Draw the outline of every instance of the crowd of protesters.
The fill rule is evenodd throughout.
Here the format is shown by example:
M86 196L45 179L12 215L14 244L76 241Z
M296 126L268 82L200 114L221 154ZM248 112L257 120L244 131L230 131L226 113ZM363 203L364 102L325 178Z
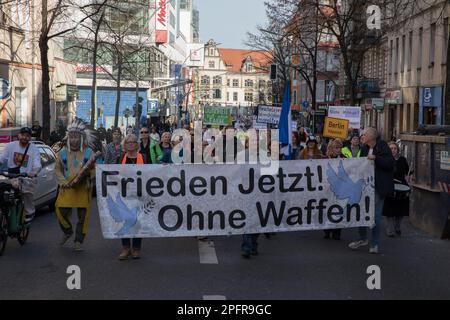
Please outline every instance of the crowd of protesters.
M379 253L379 247L382 216L387 216L387 235L392 237L401 235L401 222L403 217L409 215L409 200L407 194L399 198L394 189L394 184L408 185L411 173L405 158L401 156L399 146L394 142L387 143L381 139L376 129L372 128L351 131L345 141L338 139L327 139L317 135L308 134L303 127L293 132L292 141L292 160L307 160L312 161L320 159L351 158L365 157L374 162L375 172L375 227L371 229L370 241L365 227L359 228L359 239L349 244L351 250L370 245L369 253ZM98 136L104 143L102 164L168 164L177 163L173 157L173 148L183 141L183 137L177 135L172 140L172 134L176 126L167 125L161 126L143 127L137 132L135 127L118 128L112 127L106 130L102 125L97 130ZM251 160L249 144L253 142L244 130L234 130L232 126L220 127L223 139L223 159L218 159L215 144L218 130L214 135L209 126L204 126L202 132L202 142L200 146L194 144L194 130L187 125L182 128L187 130L191 136L190 162L183 158L183 149L177 156L185 162L193 163L198 162L219 161L224 163L230 160L243 160L247 163ZM119 256L120 261L130 258L139 259L142 239L122 240L122 250ZM246 258L258 254L258 234L245 234L243 238L241 249L242 256ZM324 239L341 240L341 229L324 230ZM64 128L57 128L51 137L57 142ZM226 143L234 142L233 155L226 154ZM258 142L267 146L267 159L271 156L271 144L266 141ZM230 129L234 133L231 141L227 135ZM271 139L269 129L267 140ZM286 160L281 153L280 160ZM200 154L200 158L195 157L195 153ZM37 124L35 130L40 133ZM256 156L261 159L262 153Z

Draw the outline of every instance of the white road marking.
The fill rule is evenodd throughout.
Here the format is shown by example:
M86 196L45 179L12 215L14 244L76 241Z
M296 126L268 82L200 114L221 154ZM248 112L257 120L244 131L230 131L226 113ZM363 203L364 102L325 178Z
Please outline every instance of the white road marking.
M205 241L199 241L201 240L198 241L199 251L200 263L203 264L218 264L218 261L214 245L214 242L209 240Z
M221 295L204 295L203 298L203 300L226 300L226 297Z

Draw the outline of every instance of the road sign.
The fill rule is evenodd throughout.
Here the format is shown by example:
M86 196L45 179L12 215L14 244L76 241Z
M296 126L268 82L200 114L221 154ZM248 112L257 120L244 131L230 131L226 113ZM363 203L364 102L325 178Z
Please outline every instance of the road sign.
M331 138L335 138L346 139L348 135L349 121L350 120L344 119L326 117L325 119L323 136L326 137Z
M147 102L147 114L158 113L159 111L159 100L157 99L149 99Z
M10 85L8 81L9 80L3 79L5 78L0 78L0 99L5 99L9 98L11 92L10 91Z

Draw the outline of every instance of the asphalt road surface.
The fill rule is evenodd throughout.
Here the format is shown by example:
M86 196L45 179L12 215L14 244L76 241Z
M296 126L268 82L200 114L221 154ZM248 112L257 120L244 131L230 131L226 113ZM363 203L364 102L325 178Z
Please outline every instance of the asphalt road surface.
M213 237L201 242L195 238L166 238L144 239L141 260L121 261L117 259L121 246L119 240L106 240L102 238L97 211L95 207L91 216L90 229L84 245L85 252L74 252L72 242L61 248L58 244L62 234L53 213L44 211L35 219L28 242L21 248L16 240L9 240L5 253L0 259L0 299L131 299L185 300L222 299L230 300L253 299L261 300L296 299L450 299L450 241L433 238L414 228L406 220L401 238L383 238L378 256L369 254L367 248L355 252L348 249L347 245L358 233L353 229L344 230L341 241L323 239L323 233L319 231L280 233L268 239L263 236L259 238L260 252L258 256L245 259L240 256L241 236ZM367 268L372 265L379 266L381 273L381 290L371 290L367 289ZM69 276L66 269L71 265L79 266L81 271L81 290L69 290L66 283Z

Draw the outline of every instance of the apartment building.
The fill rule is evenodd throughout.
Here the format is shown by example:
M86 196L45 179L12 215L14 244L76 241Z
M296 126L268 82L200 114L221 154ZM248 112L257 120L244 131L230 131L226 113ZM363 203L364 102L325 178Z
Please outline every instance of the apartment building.
M32 122L36 120L42 124L42 69L38 43L41 21L41 0L19 1L7 2L0 5L0 79L2 87L2 93L0 99L0 128L10 127L31 126ZM50 126L52 130L59 122L67 122L75 116L75 106L76 92L72 90L75 84L75 65L63 59L63 54L56 40L50 40L49 47L51 121Z
M386 43L387 65L386 79L387 87L385 102L385 124L390 135L397 136L399 133L413 131L421 124L444 124L444 91L446 72L446 65L448 61L447 52L449 29L450 3L446 1L434 0L436 1L418 1L416 10L414 15L404 21L396 31L388 34Z
M238 108L245 108L249 112L259 104L269 104L272 100L272 85L269 79L269 67L271 56L270 52L255 51L240 49L231 49L219 48L219 46L214 40L210 40L205 45L204 58L204 66L198 70L196 75L197 83L197 103L204 105L231 106Z

